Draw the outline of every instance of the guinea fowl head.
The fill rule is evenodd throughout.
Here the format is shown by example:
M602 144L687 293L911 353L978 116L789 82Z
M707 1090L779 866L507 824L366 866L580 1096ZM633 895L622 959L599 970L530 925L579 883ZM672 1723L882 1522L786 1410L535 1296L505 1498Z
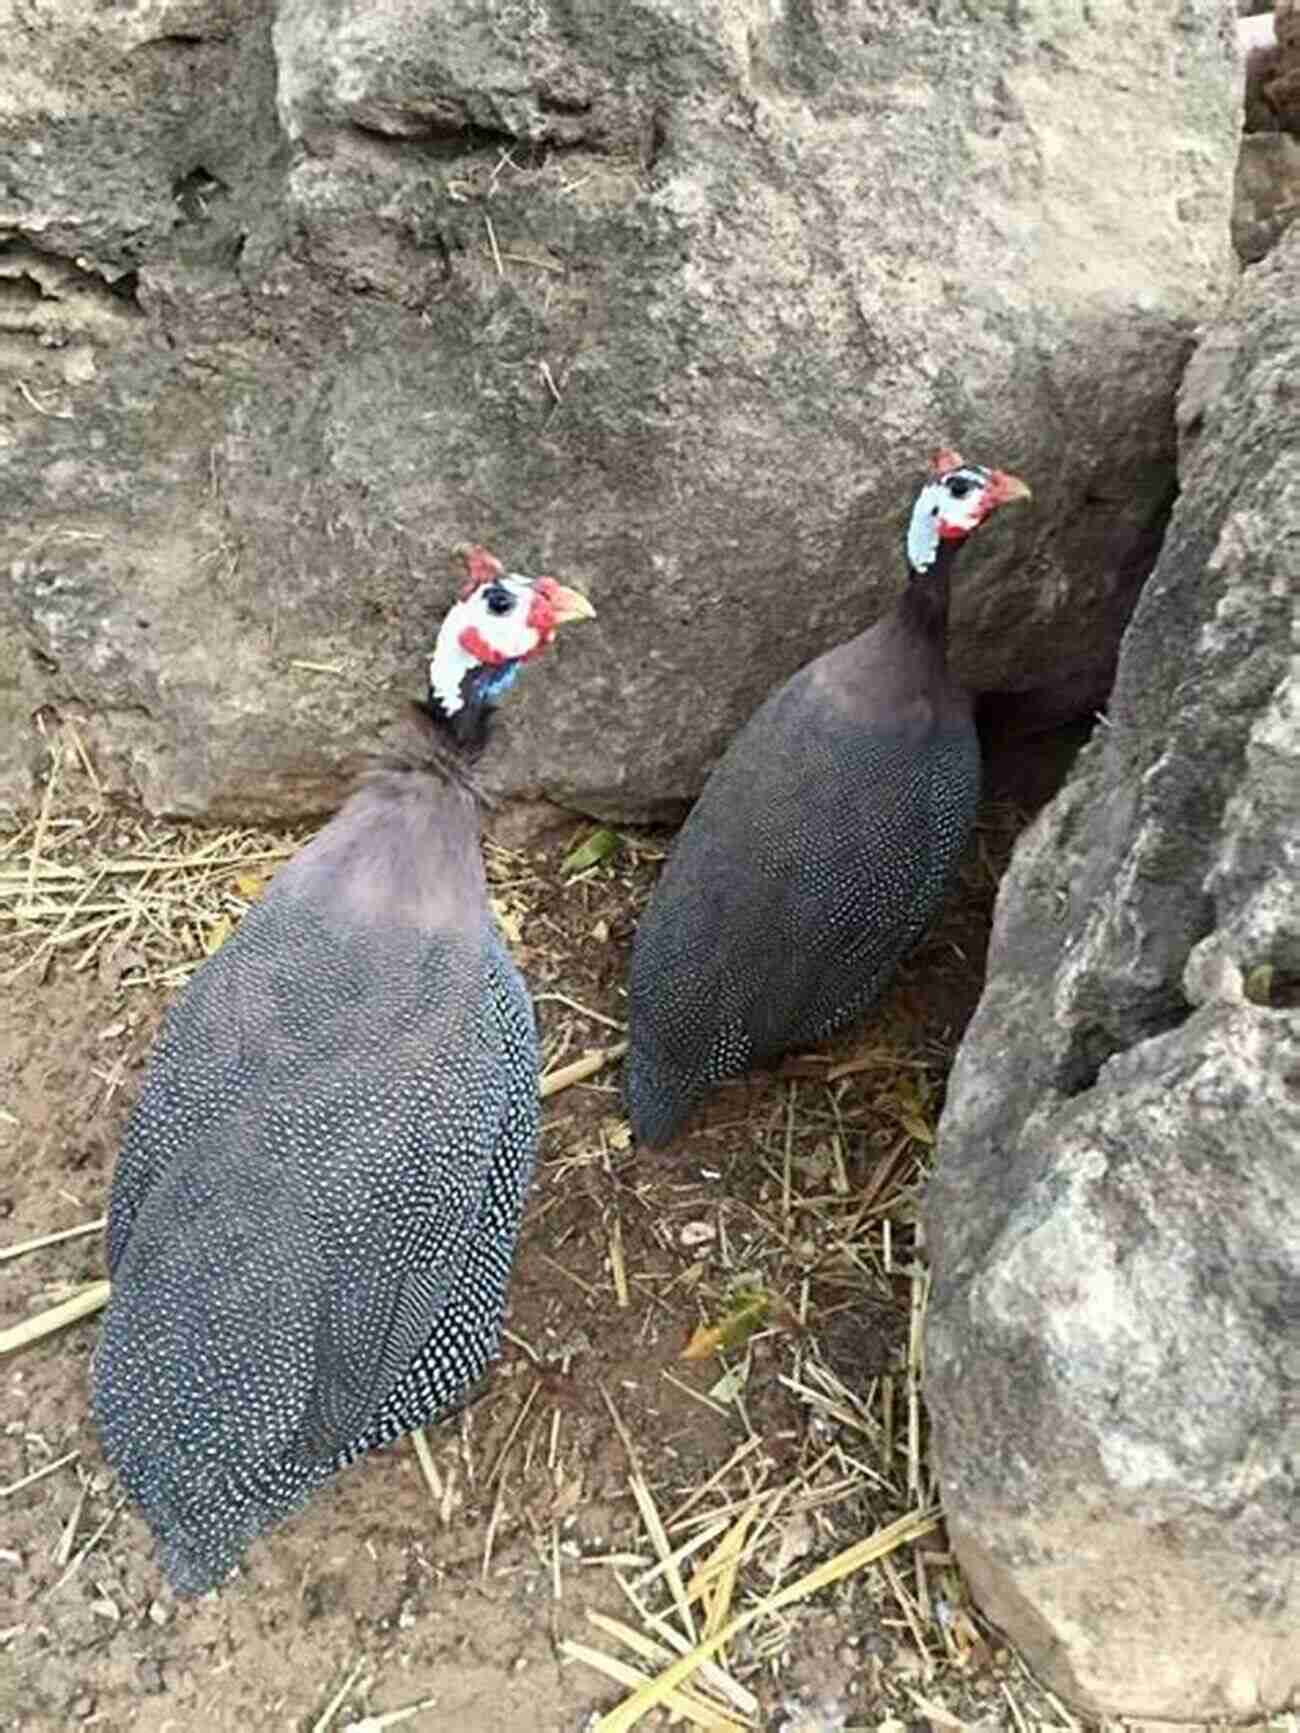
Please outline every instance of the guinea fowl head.
M595 617L595 609L585 596L547 576L533 577L506 571L499 560L478 544L461 544L452 551L463 559L469 576L458 600L445 617L429 662L429 712L462 748L482 745L493 708L516 678L520 664L547 648L561 623Z
M914 574L921 576L946 563L971 533L999 506L1032 497L1030 488L1015 475L967 462L951 448L940 448L932 454L929 479L921 489L911 515L906 546L908 564Z

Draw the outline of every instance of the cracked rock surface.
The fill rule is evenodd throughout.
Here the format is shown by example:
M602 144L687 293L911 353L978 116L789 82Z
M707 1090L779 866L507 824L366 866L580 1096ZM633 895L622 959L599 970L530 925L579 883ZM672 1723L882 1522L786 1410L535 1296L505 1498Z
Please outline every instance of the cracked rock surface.
M484 770L496 792L542 794L619 818L681 809L728 738L777 679L876 616L901 582L901 530L928 450L942 439L1029 478L1037 509L991 526L969 554L955 601L954 654L977 689L1105 685L1123 626L1157 548L1174 487L1173 396L1196 323L1219 306L1234 274L1228 231L1241 93L1233 0L1046 0L989 9L885 0L758 6L751 0L655 0L591 9L545 0L142 0L129 7L18 9L6 28L0 96L0 800L31 806L42 746L30 718L44 704L74 713L103 778L158 811L240 817L322 810L337 795L342 770L412 690L450 589L448 546L482 539L519 569L552 570L589 588L600 617L512 699L508 744Z
M1000 892L986 987L951 1078L926 1216L935 1276L927 1339L927 1390L949 1532L978 1599L1062 1695L1092 1712L1180 1719L1241 1718L1300 1704L1300 888L1300 230L1245 278L1225 316L1204 335L1179 392L1180 495L1159 560L1125 635L1109 714L1060 793L1021 840Z

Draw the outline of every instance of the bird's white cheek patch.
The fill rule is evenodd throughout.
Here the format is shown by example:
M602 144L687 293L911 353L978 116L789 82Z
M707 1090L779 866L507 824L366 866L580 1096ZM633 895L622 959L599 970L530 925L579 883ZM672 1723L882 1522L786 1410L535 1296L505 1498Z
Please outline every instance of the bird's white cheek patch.
M943 541L960 541L973 531L987 514L988 506L984 489L975 486L965 498L955 500L946 487L932 483L923 488L919 495L910 521L907 542L907 558L914 569L924 572L933 565Z
M463 706L461 688L465 675L478 664L478 660L467 655L453 638L444 646L441 638L429 663L429 688L447 716L454 716Z
M939 547L939 512L947 496L938 487L926 486L921 492L914 507L909 526L907 542L907 556L912 568L924 572L934 563Z
M944 505L937 520L939 538L944 539L961 539L975 529L988 512L984 493L976 489L965 500L955 501L949 498Z
M499 582L517 596L515 610L504 616L493 615L486 603L483 589L477 589L450 610L444 620L429 665L430 690L449 717L463 708L462 684L467 673L479 667L508 664L525 658L538 646L539 634L527 621L530 588L505 579Z
M536 646L539 634L527 622L528 603L522 599L511 614L504 616L494 616L484 607L480 607L473 618L462 622L461 631L472 627L480 640L490 647L498 659L504 661L525 658Z

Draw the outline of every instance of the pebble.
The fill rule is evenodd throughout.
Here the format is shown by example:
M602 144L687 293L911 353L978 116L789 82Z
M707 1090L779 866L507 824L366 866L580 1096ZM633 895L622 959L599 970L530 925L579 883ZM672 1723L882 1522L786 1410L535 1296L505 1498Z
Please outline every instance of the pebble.
M136 1674L139 1687L144 1693L152 1695L162 1694L165 1688L161 1665L158 1661L150 1658L143 1658L137 1665Z

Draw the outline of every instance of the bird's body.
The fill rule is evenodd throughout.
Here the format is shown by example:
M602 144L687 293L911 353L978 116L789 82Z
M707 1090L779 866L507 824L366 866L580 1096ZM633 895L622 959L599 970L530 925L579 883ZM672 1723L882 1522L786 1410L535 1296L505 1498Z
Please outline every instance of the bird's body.
M94 1371L94 1410L105 1453L154 1530L168 1577L184 1593L218 1585L252 1538L288 1514L341 1465L450 1410L485 1370L496 1349L516 1237L536 1150L538 1053L531 1004L489 913L474 794L433 756L371 774L336 817L281 872L168 1014L114 1174L107 1241L112 1293Z
M860 1017L934 917L973 826L980 787L980 758L969 695L949 672L946 654L947 589L956 535L938 540L927 568L916 568L900 603L875 625L812 662L775 691L729 746L688 818L637 929L631 973L626 1097L636 1138L652 1146L665 1144L709 1088L797 1045L820 1042Z

